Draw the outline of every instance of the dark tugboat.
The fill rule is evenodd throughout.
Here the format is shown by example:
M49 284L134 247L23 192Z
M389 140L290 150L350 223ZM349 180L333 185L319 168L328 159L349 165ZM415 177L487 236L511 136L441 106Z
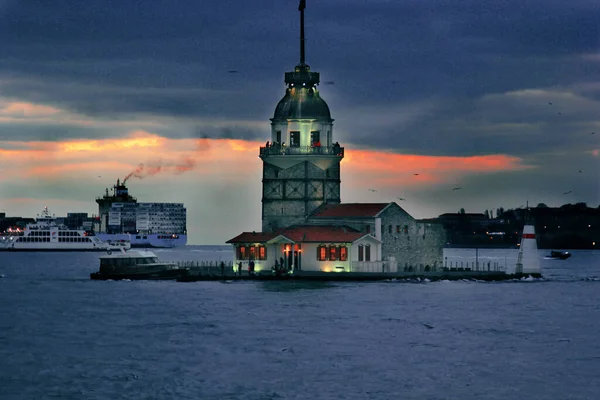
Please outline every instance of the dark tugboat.
M125 279L134 280L155 280L176 279L181 276L186 272L186 268L179 268L176 263L161 262L153 252L132 250L125 252L124 250L113 254L109 251L107 254L100 257L100 268L98 272L90 273L90 278L96 280L121 280Z
M559 259L564 260L570 257L571 257L571 253L567 251L555 251L553 249L548 257L554 259Z

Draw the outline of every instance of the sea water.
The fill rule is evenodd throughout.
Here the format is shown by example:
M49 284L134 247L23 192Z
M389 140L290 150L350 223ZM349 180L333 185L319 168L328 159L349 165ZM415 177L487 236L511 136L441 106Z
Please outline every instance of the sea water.
M0 399L530 399L600 399L600 251L575 251L569 260L546 260L546 250L538 251L544 280L483 283L472 281L337 283L262 282L91 281L88 276L100 266L97 253L0 253ZM157 250L161 260L230 261L232 254L228 247L190 246L181 249ZM516 250L478 250L478 257L502 260L516 257ZM473 260L474 249L451 249L444 253L450 260Z

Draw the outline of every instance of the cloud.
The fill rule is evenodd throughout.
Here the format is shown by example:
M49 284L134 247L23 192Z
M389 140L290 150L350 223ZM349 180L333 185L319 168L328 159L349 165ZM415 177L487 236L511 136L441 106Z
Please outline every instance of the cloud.
M597 0L501 1L467 0L456 3L439 1L333 0L309 3L306 13L307 61L323 80L336 82L320 89L335 119L334 138L346 148L344 199L361 201L360 182L353 180L354 173L390 188L403 188L424 207L414 212L429 216L439 210L473 202L515 201L518 196L546 193L546 186L574 185L574 194L587 201L598 199L597 182L589 171L598 170L600 79L598 48ZM97 175L123 177L143 164L145 172L161 172L134 183L142 189L157 183L186 182L186 192L199 185L215 194L215 204L240 204L253 191L260 193L260 164L255 147L269 139L269 119L285 91L283 76L299 62L297 4L276 2L213 1L156 0L141 9L132 2L110 7L96 0L84 2L62 1L47 7L39 2L0 1L0 149L2 194L27 189L32 196L65 196L86 200L96 195ZM461 190L449 200L443 180L459 182L475 191ZM80 192L70 187L74 182L85 182L90 188ZM206 151L197 151L197 139L211 144ZM361 159L366 172L362 173L352 159ZM421 168L419 177L403 168ZM578 164L577 169L561 168L569 163Z
M461 157L439 156L426 156L410 154L398 154L374 151L346 151L343 166L346 173L351 177L355 187L359 183L362 188L381 185L388 189L400 186L404 188L410 187L437 186L445 187L454 185L466 176L502 172L523 170L536 167L532 165L525 165L521 159L505 155L492 155Z
M244 167L238 165L235 161L241 153L253 154L248 156L257 159L259 143L254 142L246 142L228 139L168 139L146 131L132 131L126 137L119 139L89 140L75 140L60 142L0 142L0 155L4 165L11 170L9 181L13 181L28 178L51 180L94 178L98 175L111 175L116 182L116 177L127 178L133 177L140 179L158 174L175 175L193 171L210 179L214 172L214 167L225 164L232 167L239 175ZM222 168L224 173L228 168Z
M551 152L564 145L565 132L572 134L568 145L578 149L588 146L590 140L578 134L599 123L594 111L599 91L589 89L600 80L595 56L598 28L593 17L594 4L588 1L531 3L509 2L465 1L459 7L441 2L343 2L345 13L339 13L340 1L311 4L307 12L307 55L313 69L322 72L322 79L337 82L321 90L336 120L336 135L345 145L429 155L517 154L528 151ZM165 1L156 1L142 13L127 4L115 9L100 6L94 1L75 7L66 1L49 10L34 3L13 2L9 7L12 18L0 33L5 44L0 51L5 62L0 70L0 86L4 97L16 103L61 110L53 115L24 119L0 115L0 136L5 139L28 137L32 140L51 140L120 137L133 129L150 130L166 138L202 137L262 141L269 139L269 118L284 92L283 73L298 62L297 34L298 22L295 7L260 3L250 9L239 2L209 2L203 6L182 2L176 7ZM535 106L533 94L566 95L562 117L543 109L544 100ZM234 68L239 74L226 73Z
M0 116L17 117L31 118L32 117L44 117L51 116L57 114L61 112L60 110L50 106L38 105L30 103L16 102L0 104Z

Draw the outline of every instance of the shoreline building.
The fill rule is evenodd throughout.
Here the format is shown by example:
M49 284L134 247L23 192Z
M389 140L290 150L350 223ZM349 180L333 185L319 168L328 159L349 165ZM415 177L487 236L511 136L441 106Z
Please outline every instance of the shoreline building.
M395 203L341 203L341 163L344 157L344 150L334 138L332 117L328 105L321 97L318 89L320 73L312 71L305 61L304 17L305 1L300 1L300 62L293 71L285 73L286 93L277 105L271 123L271 135L265 146L259 149L259 156L263 162L262 191L262 232L245 232L226 242L235 246L234 265L254 261L255 271L270 270L276 265L292 271L351 272L394 272L411 268L433 269L441 266L446 233L439 224L417 221Z

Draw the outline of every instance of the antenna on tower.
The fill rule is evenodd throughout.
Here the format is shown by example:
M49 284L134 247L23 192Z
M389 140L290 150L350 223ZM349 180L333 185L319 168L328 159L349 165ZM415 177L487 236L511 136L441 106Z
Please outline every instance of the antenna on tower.
M305 65L305 46L304 23L304 11L306 7L306 0L300 0L299 6L298 9L300 12L300 65L303 66Z

